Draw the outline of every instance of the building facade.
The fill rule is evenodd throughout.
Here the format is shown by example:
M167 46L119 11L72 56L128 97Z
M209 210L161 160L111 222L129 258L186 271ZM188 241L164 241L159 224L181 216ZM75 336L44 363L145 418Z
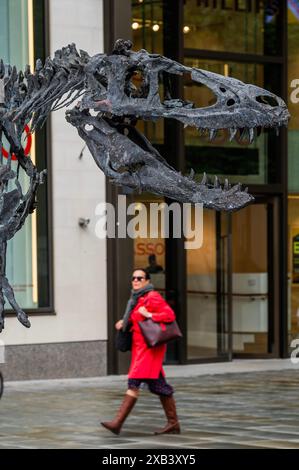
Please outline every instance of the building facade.
M118 8L131 9L131 35L128 27L125 37L131 37L136 50L142 48L162 54L187 65L233 77L263 87L281 96L288 102L292 116L288 130L282 128L280 133L266 129L250 145L248 136L238 133L235 142L229 143L226 131L219 132L212 143L206 134L201 136L194 130L169 121L140 124L140 128L157 147L170 163L185 174L194 168L196 177L200 180L204 172L244 184L255 197L255 203L239 212L228 215L204 210L204 244L198 250L184 250L184 240L139 238L133 241L111 241L111 253L118 253L117 262L123 273L126 266L147 265L149 256L154 254L163 271L153 276L156 285L173 305L184 333L184 340L168 349L167 362L185 363L229 360L235 357L247 358L288 357L291 343L298 336L297 265L297 244L299 240L296 223L297 206L296 169L296 121L298 101L298 80L296 74L298 50L298 1L216 1L182 0L167 2L159 1L135 0L126 2L106 2L106 11L110 14L109 31L105 30L106 49L123 32L124 24ZM197 108L212 105L216 97L206 86L195 86L187 74L175 80L164 73L159 97L165 98L163 84L167 83L173 97L193 101ZM128 364L112 349L112 344L108 360L112 371L124 371ZM122 302L121 297L116 301L108 297L109 335L113 332L113 313ZM137 206L158 200L152 194L131 197ZM134 84L138 86L140 71L136 70ZM115 195L108 192L107 197L115 201ZM123 281L119 277L120 292Z
M8 312L6 327L0 338L6 344L6 364L2 367L6 377L14 379L86 376L126 372L130 354L119 354L114 347L114 323L122 316L129 293L129 281L133 266L148 266L154 257L161 268L152 274L153 282L175 310L185 338L168 346L167 363L186 363L230 360L234 357L288 357L292 340L299 336L299 193L297 151L299 144L298 122L299 116L299 1L207 0L100 0L72 1L0 0L1 35L0 56L22 68L38 57L45 57L72 41L90 54L111 51L114 41L119 37L132 39L135 50L143 48L172 58L191 67L201 68L252 83L272 91L287 101L292 117L288 129L281 129L280 134L266 128L250 145L247 134L239 134L231 144L225 131L220 131L213 143L204 135L169 120L137 124L172 166L186 174L193 168L199 181L203 172L246 185L255 197L255 203L236 213L228 214L204 211L204 240L201 249L186 250L183 239L145 236L102 240L95 236L95 207L100 202L108 201L116 205L122 191L109 183L95 165L73 127L65 123L64 110L53 113L47 127L35 137L30 150L39 168L49 167L49 177L40 194L38 211L10 244L7 270L21 305L32 315L32 328L26 331ZM164 100L164 83L168 83L173 97L193 101L198 108L213 104L215 97L207 87L195 85L188 74L175 78L164 75L160 93ZM139 213L152 202L165 202L152 194L129 194L126 203L135 203ZM77 224L80 217L91 220L84 230ZM137 87L141 72L136 70L132 79Z

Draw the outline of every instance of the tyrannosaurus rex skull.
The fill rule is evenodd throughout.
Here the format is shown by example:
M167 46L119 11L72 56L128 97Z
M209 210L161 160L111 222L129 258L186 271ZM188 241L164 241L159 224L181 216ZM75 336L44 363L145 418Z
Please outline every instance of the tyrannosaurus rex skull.
M192 175L188 177L183 176L168 164L141 133L135 127L137 119L154 121L161 118L170 118L178 120L186 126L193 126L202 132L207 131L211 139L215 137L218 129L229 129L231 141L236 135L239 128L243 134L247 132L250 143L254 140L255 132L259 132L262 127L277 127L288 124L289 115L286 105L282 99L264 89L207 71L184 66L172 60L157 54L150 54L144 50L133 52L129 41L118 40L111 55L100 54L91 58L85 68L87 79L86 93L78 106L67 114L67 120L77 128L80 136L84 139L98 165L114 183L141 191L145 190L183 202L203 203L206 208L229 211L239 209L253 201L253 197L236 184L232 189L227 181L221 186L216 176L214 185L209 184L205 176L200 184L195 182ZM207 86L217 98L216 103L209 107L195 108L193 103L177 99L172 99L167 90L167 98L162 103L159 92L159 85L165 73L179 75L188 73L195 82ZM130 79L137 71L143 79L138 89ZM97 114L89 114L92 108Z

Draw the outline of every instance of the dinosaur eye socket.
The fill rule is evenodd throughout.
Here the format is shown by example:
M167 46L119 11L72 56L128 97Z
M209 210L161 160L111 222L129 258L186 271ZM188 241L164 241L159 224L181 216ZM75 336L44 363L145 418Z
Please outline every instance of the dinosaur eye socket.
M226 93L226 89L223 87L221 87L219 88L222 93Z
M261 95L261 96L256 97L256 101L257 101L262 104L266 104L271 106L274 107L280 106L279 105L276 99L273 97L265 95Z

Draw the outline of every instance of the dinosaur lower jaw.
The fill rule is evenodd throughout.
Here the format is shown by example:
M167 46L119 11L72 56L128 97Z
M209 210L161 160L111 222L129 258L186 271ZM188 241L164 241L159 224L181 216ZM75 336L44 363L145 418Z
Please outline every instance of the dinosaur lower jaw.
M127 187L140 192L146 191L161 196L183 203L202 204L204 208L219 211L225 211L230 212L239 210L250 204L254 201L254 197L247 192L247 189L242 191L240 183L230 188L230 185L221 185L217 177L215 178L217 182L215 187L205 182L206 177L205 174L202 183L197 183L190 177L182 175L174 170L167 169L162 165L158 165L154 172L152 168L146 165L139 170L135 171L128 166L128 171L121 171L114 168L110 160L108 163L109 167L110 179L114 184ZM92 150L93 158L98 159L98 153Z
M231 211L238 210L253 202L254 198L246 191L242 191L240 184L231 188L227 181L222 186L216 176L214 185L210 184L204 175L202 182L198 183L193 179L193 175L187 176L182 175L173 168L158 154L152 152L148 149L142 148L123 134L117 131L116 127L111 127L107 121L98 116L94 117L80 111L75 110L67 114L67 120L76 127L80 136L86 143L96 163L114 184L127 187L140 192L146 191L175 200L182 203L200 203L206 208L222 211Z
M206 187L206 185L199 185L199 190L194 194L192 199L194 203L201 202L201 200L205 200L204 207L206 208L213 209L219 211L233 212L245 207L250 204L254 202L254 197L246 191L248 190L242 191L240 183L230 188L225 189L225 185L221 185L218 183L220 187L215 188Z
M152 192L157 195L166 197L182 203L202 204L204 208L219 211L225 211L229 212L238 210L250 204L254 201L254 197L247 192L247 188L243 191L240 184L231 187L226 180L224 185L220 184L219 180L216 176L214 185L207 182L207 178L205 174L200 184L195 182L192 174L189 176L184 176L172 169L159 164L154 170L146 165L141 168L136 172L120 174L116 171L113 178L113 182L117 184L123 184L136 190ZM109 168L114 168L111 164Z

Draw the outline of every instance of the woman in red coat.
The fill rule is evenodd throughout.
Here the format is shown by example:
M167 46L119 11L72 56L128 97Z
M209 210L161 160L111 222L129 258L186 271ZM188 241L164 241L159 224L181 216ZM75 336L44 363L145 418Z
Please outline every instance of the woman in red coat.
M165 381L165 373L162 366L164 357L166 352L166 344L150 348L146 344L138 322L146 320L146 318L150 318L154 321L160 323L162 328L164 323L175 321L175 315L173 311L167 303L159 293L155 291L153 286L150 282L150 275L146 270L140 269L136 269L133 274L132 279L132 292L123 319L118 321L115 326L117 330L123 329L124 332L128 328L132 333L132 353L131 362L128 375L128 389L122 404L114 420L109 422L101 422L103 426L116 434L120 433L122 425L137 401L140 386L142 382L147 383L149 390L153 393L158 395L165 412L167 419L167 423L164 428L155 432L155 434L174 433L180 433L180 427L176 411L176 407L173 395L173 388Z

